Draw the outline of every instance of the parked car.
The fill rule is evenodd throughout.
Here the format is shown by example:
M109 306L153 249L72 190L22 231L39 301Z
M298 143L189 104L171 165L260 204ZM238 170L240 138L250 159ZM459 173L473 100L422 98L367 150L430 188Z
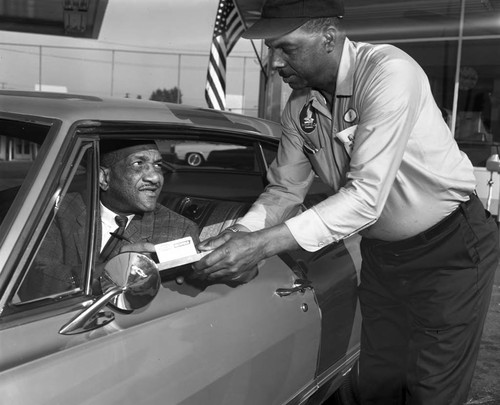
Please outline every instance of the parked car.
M0 91L0 366L0 397L6 405L45 404L181 404L185 405L262 404L320 404L327 400L345 404L356 403L357 363L359 352L360 314L356 291L359 277L360 262L358 238L352 238L311 253L299 250L266 259L259 266L258 275L248 283L236 285L222 282L189 281L190 265L167 270L137 254L119 255L109 263L110 284L101 279L102 292L93 288L94 257L91 253L96 243L98 204L98 175L99 141L106 139L154 139L165 157L165 182L160 202L198 223L201 240L215 234L242 215L266 185L266 170L275 155L280 135L279 124L236 114L156 102L64 94ZM71 288L35 297L22 294L23 283L65 196L77 192L83 194L88 210L80 279ZM171 158L177 144L226 144L236 160L245 151L245 164L234 164L228 155L209 166L193 167ZM318 181L313 184L303 208L329 196L329 189ZM146 288L139 288L129 281L139 267ZM140 296L141 306L122 298L125 293Z
M239 152L242 152L242 156L247 155L251 158L253 156L249 153L245 154L247 150L244 146L234 145L225 143L207 142L193 142L188 141L176 143L172 148L176 159L191 166L196 167L206 163L209 164L217 164L225 155L228 159L228 162L232 162L233 164L237 164L238 160L235 155Z

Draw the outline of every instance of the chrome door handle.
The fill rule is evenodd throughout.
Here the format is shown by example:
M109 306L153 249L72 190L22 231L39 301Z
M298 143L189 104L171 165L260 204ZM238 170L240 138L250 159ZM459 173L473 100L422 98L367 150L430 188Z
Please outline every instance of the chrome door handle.
M304 293L307 288L313 289L312 284L309 280L303 279L296 279L294 282L293 286L289 288L279 288L276 290L276 294L281 297L288 296L292 294L297 292Z

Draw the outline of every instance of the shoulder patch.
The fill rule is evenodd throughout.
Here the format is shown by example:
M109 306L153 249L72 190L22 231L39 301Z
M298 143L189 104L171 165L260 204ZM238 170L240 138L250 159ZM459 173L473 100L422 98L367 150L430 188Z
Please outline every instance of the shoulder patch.
M316 111L311 107L311 103L307 103L300 112L299 117L300 126L303 131L308 134L312 132L317 128L317 122Z

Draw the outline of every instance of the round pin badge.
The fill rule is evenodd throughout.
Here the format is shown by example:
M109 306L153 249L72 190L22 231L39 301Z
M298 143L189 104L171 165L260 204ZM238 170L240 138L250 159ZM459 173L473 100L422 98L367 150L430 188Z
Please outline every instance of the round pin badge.
M356 119L357 118L357 114L355 110L351 108L350 109L346 111L343 118L345 122L349 123L353 123Z
M313 132L316 128L317 124L316 113L314 109L312 108L310 103L307 103L302 109L299 115L300 124L301 128L305 133L309 133Z

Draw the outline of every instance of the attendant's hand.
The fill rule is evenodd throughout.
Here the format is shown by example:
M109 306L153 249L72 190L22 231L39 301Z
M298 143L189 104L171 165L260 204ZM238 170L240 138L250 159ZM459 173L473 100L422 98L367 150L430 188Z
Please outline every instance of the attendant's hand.
M223 232L222 234L204 241L197 246L200 251L214 251L199 261L193 264L194 274L195 278L214 280L219 279L223 281L246 282L253 278L257 273L257 263L264 257L256 254L260 249L253 245L259 241L252 233L240 232L236 233L230 232Z
M228 235L241 232L246 233L251 231L249 229L241 225L233 225L223 230L217 235L213 237L206 239L197 245L197 249L200 251L211 251L223 245L228 239Z
M202 251L214 250L213 252L204 257L199 261L193 264L194 276L202 279L244 282L248 281L256 275L258 263L264 259L287 250L297 248L297 243L285 225L279 225L274 227L255 232L224 232L217 236L202 242L198 245L198 249Z

